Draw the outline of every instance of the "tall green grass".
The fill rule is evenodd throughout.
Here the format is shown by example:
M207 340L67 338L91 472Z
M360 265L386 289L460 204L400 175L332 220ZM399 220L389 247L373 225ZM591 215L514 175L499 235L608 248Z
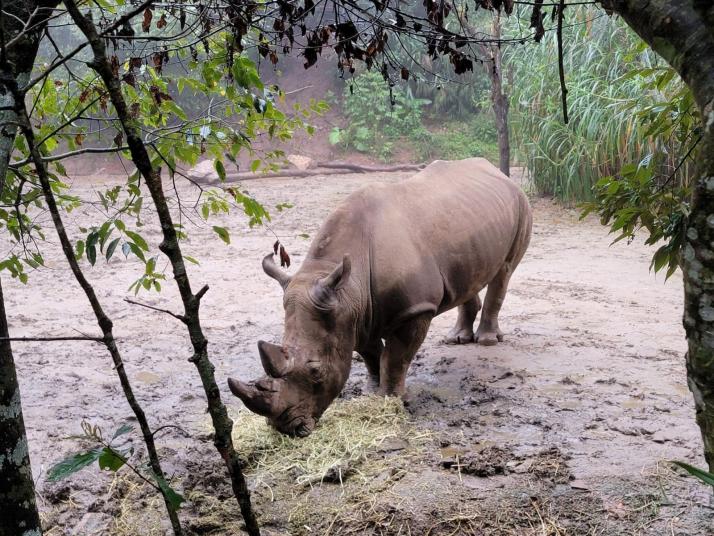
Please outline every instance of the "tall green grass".
M652 141L643 136L636 113L637 104L643 96L642 85L637 77L625 76L630 70L656 66L658 59L650 50L639 46L641 40L618 19L604 16L602 10L580 8L569 10L567 21L570 27L564 29L564 63L568 96L569 125L564 123L561 105L555 32L548 32L539 45L528 44L522 47L512 47L506 51L506 65L513 69L512 134L515 139L519 158L526 166L533 184L539 192L551 195L566 203L593 199L592 187L603 176L615 175L626 162L639 162L651 149Z

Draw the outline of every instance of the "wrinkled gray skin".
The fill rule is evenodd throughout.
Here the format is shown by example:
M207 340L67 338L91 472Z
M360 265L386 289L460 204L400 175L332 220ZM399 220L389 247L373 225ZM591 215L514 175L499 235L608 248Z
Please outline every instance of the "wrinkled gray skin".
M342 389L350 372L353 351L357 351L363 358L375 387L382 394L400 396L405 393L405 377L411 360L422 343L434 316L458 306L458 321L445 340L452 343L478 342L489 346L503 340L497 318L513 271L526 251L530 239L532 220L529 204L521 189L485 159L476 158L454 162L436 161L411 178L400 183L370 185L353 193L332 212L317 234L300 269L292 278L275 265L270 254L262 261L265 272L279 282L284 290L285 328L282 346L259 341L258 346L266 376L252 384L229 378L230 389L251 410L268 418L273 427L284 433L304 437L312 431L321 415ZM478 329L472 330L481 304L478 292L488 285Z

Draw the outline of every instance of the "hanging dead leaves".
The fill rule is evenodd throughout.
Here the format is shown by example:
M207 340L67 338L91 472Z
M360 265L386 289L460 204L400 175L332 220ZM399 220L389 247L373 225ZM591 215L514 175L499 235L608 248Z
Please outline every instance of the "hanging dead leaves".
M150 8L146 8L143 14L142 27L143 32L149 32L151 27L151 22L153 18L153 12Z
M160 105L164 101L169 101L173 100L170 95L160 90L158 86L152 85L150 88L150 92L153 98L157 105Z
M543 24L544 16L542 12L542 8L543 0L535 0L533 8L531 15L530 24L530 28L535 28L534 40L539 43L545 33L545 29Z
M282 244L281 244L279 239L274 243L273 248L274 254L279 254L281 267L289 268L291 263L290 257Z

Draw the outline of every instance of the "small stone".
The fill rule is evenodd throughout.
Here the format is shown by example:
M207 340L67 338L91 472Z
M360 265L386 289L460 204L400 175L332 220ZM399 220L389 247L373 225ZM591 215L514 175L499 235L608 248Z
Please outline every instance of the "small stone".
M384 440L378 448L376 452L385 453L389 453L404 450L409 447L409 443L405 440L401 438L395 437L391 437Z
M313 163L313 159L306 156L290 154L286 158L289 162L299 170L306 170L311 167Z
M670 442L676 439L676 435L669 430L659 430L653 434L651 438L654 442L662 444L668 442Z

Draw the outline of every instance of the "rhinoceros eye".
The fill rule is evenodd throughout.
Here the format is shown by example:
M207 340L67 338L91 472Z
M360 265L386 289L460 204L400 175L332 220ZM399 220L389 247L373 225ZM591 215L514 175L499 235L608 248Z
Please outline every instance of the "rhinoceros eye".
M320 362L308 362L308 370L310 378L313 382L317 384L321 383L324 379L324 370Z

